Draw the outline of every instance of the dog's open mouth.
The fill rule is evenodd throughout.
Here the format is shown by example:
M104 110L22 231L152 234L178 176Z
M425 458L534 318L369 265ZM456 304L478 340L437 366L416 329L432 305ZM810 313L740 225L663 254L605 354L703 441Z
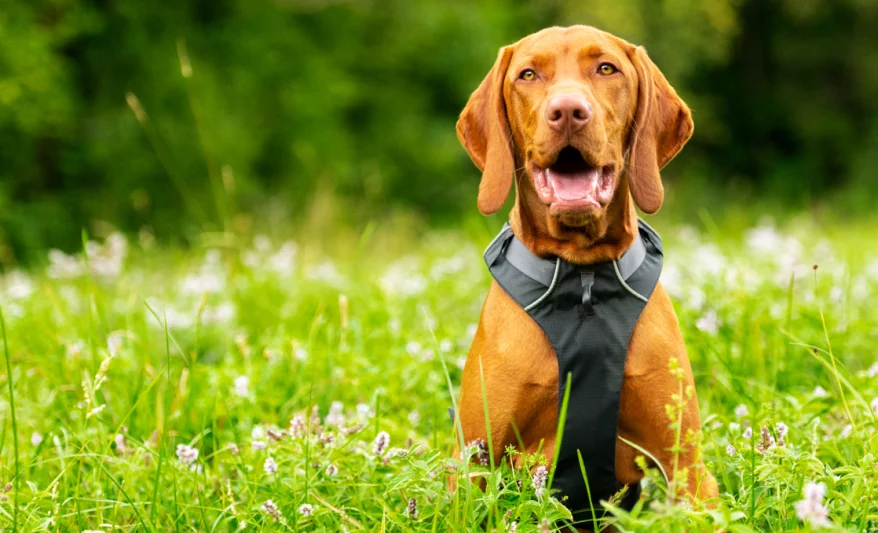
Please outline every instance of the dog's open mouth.
M615 187L615 169L613 164L600 167L590 165L583 157L579 151L570 145L560 151L555 162L546 168L542 168L534 163L532 171L535 186L540 199L556 212L584 211L590 209L606 206L612 199Z

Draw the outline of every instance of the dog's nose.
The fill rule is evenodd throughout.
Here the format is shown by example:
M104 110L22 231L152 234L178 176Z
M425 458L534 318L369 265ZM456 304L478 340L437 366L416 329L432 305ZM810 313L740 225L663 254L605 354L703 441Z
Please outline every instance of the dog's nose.
M575 94L560 94L552 97L549 101L546 110L546 117L549 125L554 129L560 132L567 132L571 133L582 129L592 116L592 109L589 103L583 96Z

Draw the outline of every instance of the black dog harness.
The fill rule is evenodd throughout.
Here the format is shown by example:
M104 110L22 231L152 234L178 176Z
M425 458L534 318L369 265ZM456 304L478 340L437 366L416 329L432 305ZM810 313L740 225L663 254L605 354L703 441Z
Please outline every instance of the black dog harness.
M615 456L620 398L627 351L634 327L659 279L663 256L661 240L657 233L641 220L635 242L619 260L589 265L574 265L560 258L545 259L535 256L515 236L507 223L485 252L486 263L497 282L540 326L552 344L558 360L559 380L559 415L569 374L570 391L565 425L553 483L577 522L592 520L591 508L599 518L604 514L599 500L607 500L622 488L615 475ZM620 505L630 509L639 497L640 486L631 487ZM585 467L588 483L587 489L580 465L579 454Z

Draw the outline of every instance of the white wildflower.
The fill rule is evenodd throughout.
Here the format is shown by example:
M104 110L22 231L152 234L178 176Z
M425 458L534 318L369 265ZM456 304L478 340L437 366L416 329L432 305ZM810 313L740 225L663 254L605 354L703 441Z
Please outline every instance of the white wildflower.
M815 398L824 398L828 396L828 394L826 390L822 387L818 385L818 387L817 385L811 395Z
M728 455L731 457L735 456L737 454L737 450L736 449L732 444L728 444L726 450Z
M273 475L277 472L278 468L276 461L272 457L268 457L265 461L263 466L264 470L267 475Z
M107 340L107 349L111 357L116 357L119 353L121 349L125 336L124 332L117 332L112 333L108 335Z
M428 279L420 273L422 266L417 258L412 257L408 257L392 263L378 281L385 294L392 295L397 295L405 297L413 297L422 294L426 289L428 285Z
M407 417L409 422L414 426L417 426L420 422L421 418L420 413L416 410L414 410L409 413L408 417Z
M220 253L216 250L210 250L205 256L203 264L198 271L190 274L183 278L181 285L181 289L185 292L199 296L208 293L219 293L226 287L226 275L222 265Z
M878 415L878 397L877 397L872 400L870 405L873 412L877 415Z
M803 492L804 499L795 503L796 514L800 521L809 523L816 527L820 527L828 523L828 510L823 504L826 488L823 483L814 483L809 481L805 485Z
M127 252L128 243L126 238L120 233L116 232L108 236L103 245L90 241L86 244L86 248L88 255L88 261L91 271L95 276L108 279L115 279L120 275Z
M305 503L301 505L298 509L299 514L303 516L304 517L308 517L312 515L314 510L314 507L310 504Z
M788 427L782 422L776 422L776 432L778 436L778 439L783 440L786 436L788 432Z
M307 360L308 356L308 352L306 348L302 346L299 342L294 340L292 343L292 348L294 357L299 361L303 361Z
M42 443L43 439L43 437L40 433L36 432L33 432L31 436L31 443L34 447L38 446Z
M84 265L81 260L56 249L51 249L48 254L50 264L47 270L47 274L50 278L57 279L67 279L81 276L84 272Z
M214 306L205 307L201 315L201 321L205 324L225 324L234 320L237 314L235 305L230 302L226 301Z
M267 442L264 440L253 440L251 444L252 449L258 451L262 451L266 449L267 447Z
M299 438L305 434L307 427L307 423L304 415L299 414L295 416L291 419L290 426L290 431L291 435L295 438Z
M421 344L416 341L409 341L406 345L405 349L408 354L414 357L420 357L422 350Z
M328 413L325 419L325 424L328 426L342 426L345 422L345 417L343 413L344 407L341 401L334 401L331 405Z
M23 299L29 297L34 291L33 284L27 275L19 271L14 271L5 276L6 294L11 299Z
M309 279L325 283L329 285L338 286L344 283L344 278L332 261L328 259L324 259L323 261L306 269L305 275Z
M363 403L359 403L356 407L357 416L360 421L365 421L373 416L370 405Z
M703 290L697 285L688 285L684 300L684 305L690 309L695 310L701 310L704 306L707 300L707 298Z
M84 342L80 340L74 342L66 344L66 356L70 358L75 358L82 354L85 348Z
M766 224L756 228L750 229L745 236L745 240L748 249L753 251L760 255L772 255L782 248L784 243L784 238L773 225Z
M743 418L747 417L750 413L748 407L744 404L740 404L735 408L734 413L737 418Z
M280 275L287 275L291 273L295 266L298 252L298 246L293 241L288 241L282 245L280 249L269 258L267 262L269 269Z
M236 378L235 377L233 391L238 397L245 398L249 396L250 392L249 388L250 382L249 377L243 375Z
M711 335L715 335L718 332L721 322L718 318L716 312L713 310L708 310L703 316L696 320L696 327L700 330Z
M198 450L193 447L183 444L179 444L176 449L176 454L179 461L185 464L190 464L194 463L197 459L199 454Z
M709 276L717 276L724 270L729 263L728 259L716 245L711 243L705 243L700 246L697 254L692 258L694 263L692 266L696 272L704 273Z

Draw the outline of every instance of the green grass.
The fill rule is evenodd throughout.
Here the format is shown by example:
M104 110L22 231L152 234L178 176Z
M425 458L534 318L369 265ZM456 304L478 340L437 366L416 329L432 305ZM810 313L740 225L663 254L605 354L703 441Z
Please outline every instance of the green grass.
M548 531L560 528L567 511L553 498L536 496L530 472L462 463L451 456L455 436L448 415L473 330L489 280L479 252L492 236L482 224L469 224L469 231L406 236L411 231L373 225L332 247L316 243L282 246L264 239L205 238L204 246L189 251L153 248L111 237L74 258L55 255L44 271L9 273L0 281L9 372L0 376L0 527L5 531L224 531L396 531ZM824 483L829 528L848 531L878 531L878 439L875 432L876 362L878 267L873 225L817 227L804 218L787 229L750 232L718 227L706 215L699 229L659 223L667 253L664 279L676 305L696 377L704 427L701 436L679 435L682 447L699 442L723 494L711 509L675 502L658 471L649 471L642 501L631 514L616 511L617 526L623 531L787 531L812 529L795 512L807 482ZM760 451L762 438L780 440L783 431L784 443ZM460 490L448 492L447 476L459 476ZM666 399L672 416L685 396ZM376 437L389 435L389 444L376 454ZM486 491L463 480L465 476L485 480Z

